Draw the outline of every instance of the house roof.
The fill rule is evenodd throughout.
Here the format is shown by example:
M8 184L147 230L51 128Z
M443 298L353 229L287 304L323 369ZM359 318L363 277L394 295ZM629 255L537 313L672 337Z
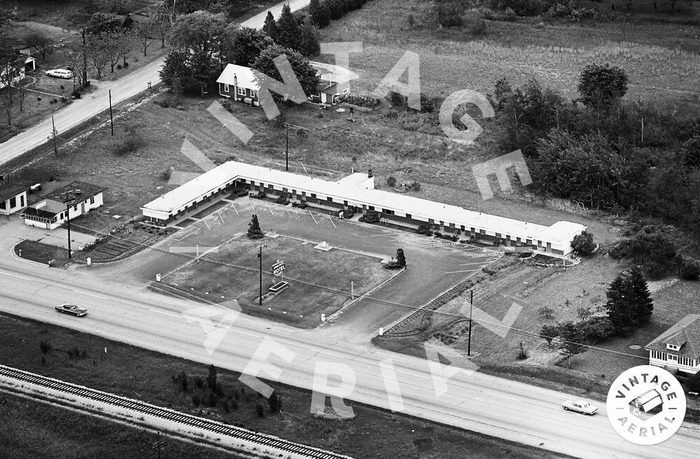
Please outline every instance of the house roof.
M669 353L666 344L670 344L680 346L680 351L669 351L675 354L693 359L700 358L700 314L689 314L675 324L647 345L645 350L654 350Z
M472 227L484 230L489 233L500 233L504 239L507 234L514 240L519 237L523 242L527 239L538 240L551 243L552 247L567 253L571 250L570 243L574 236L585 229L583 225L566 222L558 222L549 227L469 210L456 206L418 198L402 194L358 186L350 181L333 182L321 179L234 161L228 161L191 181L145 205L142 210L168 214L176 212L198 196L206 195L209 191L217 188L233 178L241 178L296 190L301 190L324 197L331 197L337 202L347 201L353 205L363 205L374 206L377 210L390 209L400 214L409 214L413 217L427 221L432 218L435 222L454 223L458 229L461 224L468 229ZM541 234L546 234L549 239L542 239Z
M66 205L62 202L57 201L50 199L45 199L25 209L22 213L22 215L33 216L50 219L62 212L66 210Z
M29 187L20 185L12 184L0 184L0 201L5 201L11 198L21 194L26 191Z
M254 70L248 67L232 64L228 64L218 78L216 82L231 85L237 85L249 89L259 91L260 87L257 77Z
M63 204L66 200L75 199L75 205L103 192L106 188L96 185L79 181L74 181L63 187L59 188L44 196L44 199L56 201Z

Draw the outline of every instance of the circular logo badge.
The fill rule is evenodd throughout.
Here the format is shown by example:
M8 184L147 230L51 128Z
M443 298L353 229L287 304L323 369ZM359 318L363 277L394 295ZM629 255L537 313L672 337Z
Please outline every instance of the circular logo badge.
M630 442L641 445L653 445L663 442L675 434L680 427L686 414L686 398L682 386L672 374L663 368L646 365L631 368L619 375L612 384L607 397L607 414L610 422L617 433Z

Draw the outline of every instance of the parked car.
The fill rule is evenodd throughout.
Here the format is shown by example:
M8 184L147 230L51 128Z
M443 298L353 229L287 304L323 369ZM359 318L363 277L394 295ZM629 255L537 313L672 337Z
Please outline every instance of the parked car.
M562 402L562 406L565 411L573 411L578 412L582 414L591 415L595 414L598 410L598 408L590 403L586 401L582 400L566 400Z
M73 73L71 70L65 69L52 69L45 72L47 76L61 78L65 79L69 79L73 78Z
M56 311L63 313L68 314L74 315L78 317L84 317L87 313L87 309L74 304L63 304L55 307Z

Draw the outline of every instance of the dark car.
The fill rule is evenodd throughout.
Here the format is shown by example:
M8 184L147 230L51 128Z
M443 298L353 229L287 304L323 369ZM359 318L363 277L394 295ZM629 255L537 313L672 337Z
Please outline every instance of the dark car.
M87 309L74 304L63 304L55 307L56 311L67 314L70 314L79 317L84 317L87 313Z

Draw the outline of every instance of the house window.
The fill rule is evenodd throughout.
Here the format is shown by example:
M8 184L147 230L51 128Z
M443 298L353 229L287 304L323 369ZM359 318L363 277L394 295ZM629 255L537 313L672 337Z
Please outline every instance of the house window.
M257 91L255 90L250 90L250 97L255 99L259 96L257 96Z
M77 203L76 206L75 204L73 210L77 212L78 207Z
M327 201L331 203L333 202L333 201L332 197L327 197Z
M672 344L668 344L666 345L667 349L676 351L679 350L680 346Z
M317 197L315 193L311 193L311 198L316 199Z
M230 89L228 84L224 84L223 87L224 92L229 93L230 91Z
M501 237L501 233L495 233L495 237L498 239L502 238Z
M25 199L24 195L21 195L20 198L20 206L23 207L25 206Z
M13 197L9 199L10 204L10 208L14 208L16 205L16 197Z
M238 94L244 96L246 95L246 89L241 87L238 87Z
M455 228L455 224L454 223L450 223L449 226L452 230L453 229Z
M95 203L95 199L96 198L92 197L90 199L90 204L94 204Z
M2 201L1 203L0 201L0 209L6 209L6 201Z
M677 362L678 358L676 355L670 354L668 356L668 360L671 362Z
M369 210L374 211L375 210L374 206L369 206Z

